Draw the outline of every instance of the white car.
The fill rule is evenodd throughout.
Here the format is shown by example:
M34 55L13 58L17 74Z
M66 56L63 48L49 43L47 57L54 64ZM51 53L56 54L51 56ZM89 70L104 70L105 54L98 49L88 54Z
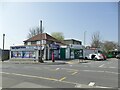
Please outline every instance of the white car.
M120 59L120 54L116 55L116 58L119 59Z
M99 60L104 60L104 58L102 54L98 53L97 54L95 53L91 54L90 53L88 59Z

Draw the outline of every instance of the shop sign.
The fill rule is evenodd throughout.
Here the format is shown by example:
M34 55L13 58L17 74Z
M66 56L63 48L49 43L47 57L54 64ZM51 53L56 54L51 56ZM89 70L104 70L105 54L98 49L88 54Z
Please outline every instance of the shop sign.
M50 47L53 49L59 49L60 47L60 45L56 44L50 44Z

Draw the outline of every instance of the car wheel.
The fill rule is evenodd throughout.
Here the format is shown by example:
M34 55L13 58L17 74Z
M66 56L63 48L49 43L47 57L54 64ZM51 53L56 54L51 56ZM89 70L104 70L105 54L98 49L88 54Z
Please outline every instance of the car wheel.
M103 59L106 60L106 58Z
M86 60L89 58L85 57L85 61Z
M94 60L95 56L96 55L91 55L91 59Z
M94 61L97 61L99 59L95 58L94 57Z

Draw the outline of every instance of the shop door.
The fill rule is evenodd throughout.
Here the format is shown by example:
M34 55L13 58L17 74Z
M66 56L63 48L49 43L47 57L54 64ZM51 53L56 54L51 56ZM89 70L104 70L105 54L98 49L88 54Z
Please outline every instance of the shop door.
M60 59L67 59L65 58L66 54L65 56L65 51L66 49L65 48L61 48L60 51Z
M83 58L83 50L81 49L77 50L74 50L75 59L78 59Z

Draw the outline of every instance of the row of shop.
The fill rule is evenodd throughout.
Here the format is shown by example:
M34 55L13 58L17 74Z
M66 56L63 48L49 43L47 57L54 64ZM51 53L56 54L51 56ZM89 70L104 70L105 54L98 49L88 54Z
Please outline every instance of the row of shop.
M11 59L18 58L33 58L38 59L38 58L40 54L40 49L42 52L42 57L44 60L48 60L52 58L52 51L54 54L54 58L57 59L74 59L83 58L83 51L84 47L81 45L71 45L73 44L65 46L60 46L56 44L57 45L47 46L41 46L43 47L35 46L14 46L10 47L10 57Z

